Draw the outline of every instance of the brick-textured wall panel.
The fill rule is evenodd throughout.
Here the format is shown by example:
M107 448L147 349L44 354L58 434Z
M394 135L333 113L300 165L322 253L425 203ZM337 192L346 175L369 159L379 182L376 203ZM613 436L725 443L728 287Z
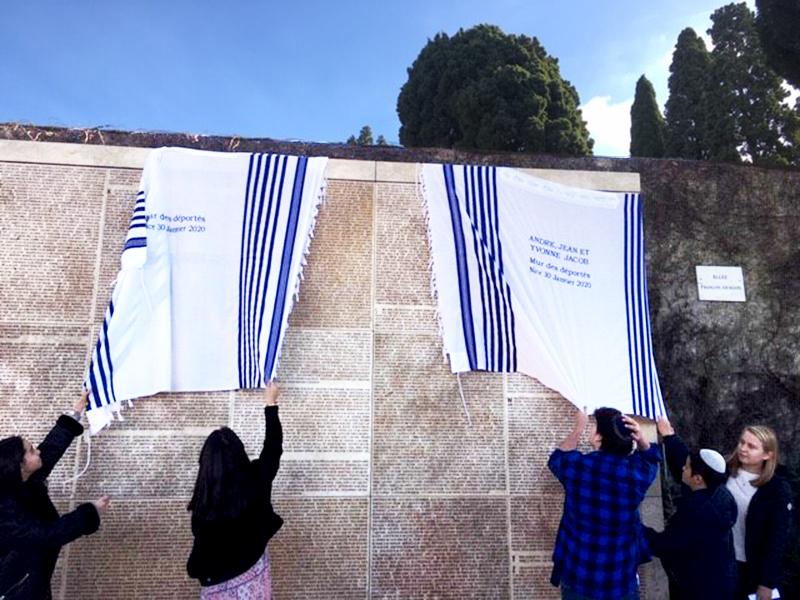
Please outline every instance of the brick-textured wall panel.
M509 396L530 396L534 397L553 396L558 396L558 394L534 378L520 373L512 373L508 375L507 386Z
M276 497L283 496L293 497L306 496L342 495L367 496L369 491L369 462L365 460L303 460L283 459L273 487L273 492Z
M87 309L94 292L94 267L97 249L98 223L97 215L101 206L105 170L62 166L0 163L0 236L4 241L0 249L0 321L14 321L73 324L87 322Z
M369 453L369 391L356 389L315 389L286 387L281 390L279 400L279 411L284 437L283 447L285 452L354 452ZM260 451L264 436L264 407L261 397L262 391L244 391L237 393L233 414L233 428L243 441L249 454L254 455Z
M199 584L187 576L185 566L191 546L190 517L186 509L186 500L159 500L153 501L114 501L111 508L102 518L100 531L72 543L65 566L66 574L66 592L64 597L69 599L94 600L186 599L199 597Z
M537 564L532 566L522 566L513 573L514 600L556 600L561 598L560 589L551 585L550 580L552 565Z
M348 498L302 499L277 498L275 502L275 509L286 523L269 544L274 594L278 598L289 600L326 600L334 598L351 599L366 598L368 543L368 500Z
M439 326L437 322L436 309L432 306L394 306L378 305L375 311L375 333L418 333L439 336Z
M372 335L369 329L359 330L325 329L306 329L289 327L285 337L277 377L279 381L295 383L315 383L328 380L369 381L370 375Z
M91 449L91 467L85 475L78 480L77 497L84 500L107 494L115 498L127 500L190 498L197 473L197 460L205 435L179 435L168 432L163 433L105 432L92 438ZM81 465L85 464L87 448L84 444L80 457Z
M181 432L188 429L205 428L212 429L228 424L231 392L203 392L163 393L148 397L133 400L133 407L129 407L128 402L123 402L122 416L124 420L114 420L109 427L114 431L139 431L148 430Z
M378 183L376 193L376 302L380 304L415 305L431 305L429 264L430 256L428 248L425 220L421 203L417 194L417 187L413 184L402 184Z
M547 461L551 452L572 430L575 411L574 407L563 398L548 395L537 398L520 397L508 399L509 423L509 468L512 494L535 494L545 484L556 481L547 467Z
M374 462L373 494L399 494L452 493L483 494L505 490L503 426L502 374L462 373L461 381L472 424L468 424L459 392L457 380L443 361L439 339L431 336L384 334L376 335Z
M562 514L563 500L564 496L559 484L555 481L555 485L545 487L541 494L530 496L514 496L511 500L511 546L512 552L533 553L533 561L537 563L550 563L558 526Z
M304 269L299 298L290 318L290 325L302 327L369 327L371 317L373 219L373 183L330 180L327 189L327 200L320 210L317 219L307 264Z
M0 436L21 433L34 439L48 431L60 413L71 408L80 394L86 346L73 343L47 342L45 338L37 343L18 343L0 340L0 396L2 403L0 414ZM89 328L84 328L84 339Z
M500 599L509 597L509 575L506 501L502 499L470 498L465 499L407 500L380 499L373 502L373 526L371 578L372 598L449 598Z

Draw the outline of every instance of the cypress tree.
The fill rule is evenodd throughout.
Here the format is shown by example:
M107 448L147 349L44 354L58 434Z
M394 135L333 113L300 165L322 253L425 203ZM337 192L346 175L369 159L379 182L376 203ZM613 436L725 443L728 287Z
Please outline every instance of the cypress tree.
M652 157L659 158L664 156L664 120L657 105L655 91L650 81L643 74L637 82L634 101L631 108L631 131L630 154L635 157Z
M692 159L702 159L708 156L707 145L704 140L705 124L704 105L704 94L709 83L710 69L710 56L703 40L690 28L686 28L679 35L670 67L669 94L665 107L666 130L665 135L665 155L669 157Z
M709 157L713 159L738 161L743 157L755 164L768 164L785 165L797 158L797 150L786 139L791 136L792 116L789 108L781 103L789 95L781 86L781 80L767 64L755 27L754 14L744 3L726 5L714 12L711 17L713 25L709 31L714 45L709 92L705 95L704 104L706 112L706 136L709 147Z

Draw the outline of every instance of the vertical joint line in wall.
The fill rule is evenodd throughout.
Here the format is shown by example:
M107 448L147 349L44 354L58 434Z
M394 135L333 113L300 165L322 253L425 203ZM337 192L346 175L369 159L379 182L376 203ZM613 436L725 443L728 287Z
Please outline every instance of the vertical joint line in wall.
M366 596L367 600L371 597L371 590L373 527L373 476L374 454L374 423L375 401L375 335L377 292L377 210L378 198L377 161L373 161L372 218L372 253L370 299L370 322L371 340L370 365L370 390L369 403L370 409L369 432L368 494L367 517L368 524L367 539L367 551Z
M235 406L236 394L232 389L229 393L228 428L234 429Z
M509 436L510 428L509 424L510 418L510 414L508 392L508 373L502 373L502 379L503 385L502 389L503 407L503 427L504 449L504 463L506 490L507 512L506 518L507 522L508 558L509 588L509 596L510 600L514 600L515 596L514 590L513 557L511 506L511 490L509 460L509 449L510 445Z

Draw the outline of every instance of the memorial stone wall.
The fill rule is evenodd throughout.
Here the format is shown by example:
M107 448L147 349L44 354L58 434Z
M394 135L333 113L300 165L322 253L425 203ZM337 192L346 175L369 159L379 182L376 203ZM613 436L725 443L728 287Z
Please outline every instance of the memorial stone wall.
M430 289L429 255L414 159L395 152L390 161L358 156L329 161L327 199L320 211L298 301L291 317L278 375L285 443L282 465L274 486L274 505L286 524L269 545L276 598L559 598L557 590L549 585L550 557L563 501L562 490L545 466L548 453L570 431L574 409L565 399L525 375L473 373L461 375L464 401L444 359ZM0 437L18 432L38 441L77 394L110 293L147 148L0 138ZM194 598L199 586L184 573L191 540L186 506L193 486L200 446L211 429L227 424L240 434L250 454L257 454L263 433L260 396L256 391L163 394L136 401L109 429L74 444L50 478L51 495L62 511L107 492L114 501L98 532L63 549L53 582L54 597L62 599ZM627 191L640 189L639 174L602 161L526 171L574 186ZM642 567L643 598L666 598L663 573L656 562ZM663 526L661 486L657 480L641 508L645 521L657 527ZM669 300L667 283L654 294L654 336ZM284 144L262 149L302 154L304 146ZM662 256L668 249L649 239L650 253ZM85 467L91 452L91 465L77 481L63 483ZM675 273L660 273L655 279L666 282ZM451 161L457 156L444 153L432 158ZM657 352L668 352L663 339Z

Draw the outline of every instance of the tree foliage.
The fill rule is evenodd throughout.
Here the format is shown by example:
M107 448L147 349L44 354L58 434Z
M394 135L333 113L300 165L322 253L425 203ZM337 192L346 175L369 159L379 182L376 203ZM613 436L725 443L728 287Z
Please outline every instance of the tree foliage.
M788 94L781 86L781 80L768 66L756 32L754 14L745 3L725 5L711 14L712 26L709 31L714 45L711 55L711 75L703 106L706 113L706 138L710 158L720 160L739 160L742 155L756 164L787 164L797 157L796 150L790 142L793 116L789 108L781 103Z
M534 152L579 155L590 155L593 143L578 108L580 101L576 89L561 77L557 59L550 56L536 38L505 34L497 26L479 25L466 31L460 30L452 38L441 32L426 44L408 71L408 81L404 84L398 97L397 110L401 124L400 143L406 146L417 146Z
M360 131L358 137L351 135L346 142L349 145L369 146L374 145L388 145L388 144L385 138L382 134L378 136L376 141L373 138L373 133L371 127L368 125L364 125Z
M774 71L795 87L800 87L800 2L796 0L756 0L756 5L758 12L756 20L757 29L767 62Z
M630 154L636 157L651 157L658 158L664 155L664 120L657 105L655 91L650 81L643 74L637 82L634 101L631 108L631 131Z
M702 159L708 156L704 138L705 117L703 111L705 104L703 99L709 82L711 59L704 42L691 28L686 28L679 34L670 67L669 94L665 107L666 128L665 133L665 156L690 159Z

